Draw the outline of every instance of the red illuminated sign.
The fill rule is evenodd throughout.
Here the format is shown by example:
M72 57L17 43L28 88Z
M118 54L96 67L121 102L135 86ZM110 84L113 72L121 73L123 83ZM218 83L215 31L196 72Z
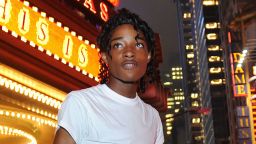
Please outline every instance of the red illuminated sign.
M109 19L110 11L111 8L103 1L97 0L75 0L79 3L85 8L87 9L95 15L100 16L100 17L103 21L107 21Z

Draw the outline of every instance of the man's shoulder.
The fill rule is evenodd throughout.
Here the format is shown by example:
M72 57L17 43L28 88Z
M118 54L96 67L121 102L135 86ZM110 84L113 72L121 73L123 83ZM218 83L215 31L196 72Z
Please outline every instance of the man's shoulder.
M92 96L98 95L102 88L102 84L100 84L90 87L78 90L70 91L72 92L68 93L67 98L75 99L88 98Z
M102 89L102 84L100 84L90 87L78 90L71 91L69 94L74 95L83 95L88 93L97 92Z
M149 110L154 113L158 113L158 111L151 105L147 103L140 98L140 100L145 108L148 110Z

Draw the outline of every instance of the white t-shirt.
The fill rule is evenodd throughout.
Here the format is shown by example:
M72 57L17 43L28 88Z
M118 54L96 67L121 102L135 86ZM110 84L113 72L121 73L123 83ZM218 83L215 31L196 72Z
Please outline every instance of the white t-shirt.
M59 112L58 117L58 125L62 127L68 131L77 144L146 144L163 144L164 140L161 120L157 111L151 106L145 103L137 96L133 99L122 96L115 92L111 89L105 84L99 85L89 88L69 93L66 99L63 103Z

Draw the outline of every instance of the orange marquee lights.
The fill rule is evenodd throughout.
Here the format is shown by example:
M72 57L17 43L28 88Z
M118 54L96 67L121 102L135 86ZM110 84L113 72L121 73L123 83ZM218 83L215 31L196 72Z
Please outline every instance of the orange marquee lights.
M82 5L86 8L90 10L91 12L95 14L100 13L100 16L102 20L107 21L109 17L108 13L108 9L107 5L103 2L99 2L100 9L97 11L95 4L99 3L94 1L97 1L95 0L77 0L78 2L82 2ZM118 6L118 2L117 0L113 0L113 2L109 1L111 3L115 6L114 4L117 4ZM99 11L101 12L98 12Z
M119 4L119 0L108 0L109 2L113 4L113 5L117 7Z
M20 36L20 40L27 42L33 47L38 49L39 51L44 52L48 55L51 56L72 68L76 69L76 70L81 72L98 81L97 75L98 76L100 64L99 63L99 54L98 56L99 49L95 48L95 44L89 44L90 42L82 37L77 35L77 33L71 30L67 27L62 25L62 23L57 21L52 17L47 17L45 12L39 12L37 7L30 6L29 2L25 1L13 0L0 0L0 25L2 26L2 30L6 32L10 31L13 36L17 38ZM102 4L103 10L101 16L105 19L109 18L103 11L107 11L107 7Z

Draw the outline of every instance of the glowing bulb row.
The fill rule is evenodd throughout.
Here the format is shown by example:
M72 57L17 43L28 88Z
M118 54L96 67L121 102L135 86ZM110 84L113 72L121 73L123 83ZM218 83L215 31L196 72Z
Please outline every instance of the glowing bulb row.
M52 52L48 50L47 50L41 46L39 46L34 43L33 41L29 41L30 46L34 47L35 48L37 46L37 47L40 52L44 52L44 50L45 50L45 54L49 55L47 56L51 56L53 55L53 58L60 61L64 64L66 65L68 63L68 66L73 69L73 68L77 71L83 74L84 75L88 76L89 78L93 79L98 82L99 82L99 81L98 77L94 77L92 74L87 72L88 71L82 70L79 66L75 66L70 62L67 62L64 58L60 58L57 54L53 54ZM16 38L18 38L18 34L16 32L12 31L11 30L11 35ZM29 42L28 41L24 36L21 36L20 39L22 41L25 43ZM2 30L7 33L9 32L9 30L6 26L2 26ZM90 47L95 48L95 45L93 44L90 45L92 46ZM98 53L100 51L98 47L97 49ZM87 43L86 41L85 43Z
M41 14L42 17L47 18L49 18L47 19L51 22L55 23L57 26L62 28L67 32L71 33L71 35L82 41L84 38L82 36L78 35L77 34L75 31L70 30L70 28L66 26L62 26L62 23L58 21L56 23L54 18L49 16L49 17L46 16L48 15L44 12L39 12L37 7L33 6L30 6L30 3L27 1L23 1L24 5L28 7L31 7L33 11L34 11ZM91 48L95 49L96 47L96 45L94 44L90 44ZM84 42L87 45L89 45L90 42L88 42L90 41L85 39Z
M78 34L74 31L70 30L70 28L66 26L62 26L64 25L60 22L55 20L53 17L49 16L47 17L47 13L42 11L40 12L39 12L37 7L33 6L30 6L30 3L27 1L23 1L23 4L28 7L31 7L33 11L34 11L41 14L42 17L46 18L48 18L49 21L56 24L59 28L60 27L64 29L64 31L68 32L73 36L77 38L78 40L83 41L86 45L90 45L90 47L94 49L95 49L96 47L97 51L101 51L99 49L98 47L97 49L95 44L90 44L89 40L87 40L80 35L76 35ZM87 75L91 78L98 82L99 81L98 77L93 77L93 75L89 73L89 76L88 73L86 71L82 70L81 70L79 66L75 66L75 70L79 71L80 72L85 75ZM64 59L59 58L59 56L55 54L53 54L55 59L60 60L62 62L66 60ZM30 44L33 48L34 47L36 46L34 42L32 41L31 40ZM52 54L52 52L48 50L46 52L47 55L51 56ZM42 52L43 52L44 48L38 46L38 50ZM71 63L69 63L68 66L72 68L74 68L73 64ZM23 36L21 39L21 40L25 42L27 42L26 38L25 41ZM66 64L66 63L67 62L63 63Z
M2 76L10 79L19 83L27 86L31 88L32 89L39 91L49 96L58 100L63 101L65 98L67 94L67 93L47 84L36 79L15 69L8 66L4 64L0 63L0 75L2 75Z
M57 115L51 113L45 110L44 110L37 108L34 107L18 101L16 100L11 99L7 97L6 96L3 100L10 103L17 105L30 111L35 112L38 114L48 117L52 119L57 120Z
M19 129L9 127L1 125L0 126L0 135L8 135L17 136L21 136L26 138L30 140L31 142L27 144L37 144L37 142L35 138L35 137L28 133Z
M49 125L50 126L55 128L56 126L57 128L57 124L56 121L49 120L42 118L30 115L31 114L27 114L19 112L12 111L0 109L0 117L1 115L4 116L11 117L21 119L25 119L33 121L39 124Z
M43 110L41 110L38 108L31 107L33 108L29 107L27 107L27 109L33 112L35 112L42 115L46 116L52 119L57 120L57 115L53 114Z
M11 80L4 77L0 76L0 86L5 86L7 88L30 98L38 101L49 106L53 107L57 109L59 109L61 105L61 101L59 101L50 97L47 96L37 91L25 86Z

